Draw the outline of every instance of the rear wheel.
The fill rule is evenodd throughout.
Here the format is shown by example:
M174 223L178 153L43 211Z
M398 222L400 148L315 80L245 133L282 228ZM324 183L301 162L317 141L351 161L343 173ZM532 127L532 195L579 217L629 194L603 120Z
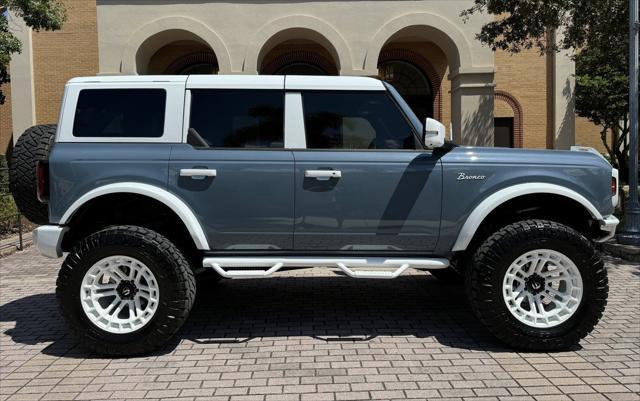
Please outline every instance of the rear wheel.
M515 223L505 227L488 238L476 252L466 276L467 293L473 310L478 317L494 335L510 346L527 350L557 350L566 349L576 344L592 330L602 316L607 300L608 288L607 273L599 254L589 240L572 229L554 222L539 220L529 220Z
M61 313L84 346L97 353L112 356L136 355L153 351L168 341L182 325L189 314L195 298L195 281L193 273L181 252L166 238L149 229L133 226L116 226L92 234L79 243L65 259L58 277L56 294Z

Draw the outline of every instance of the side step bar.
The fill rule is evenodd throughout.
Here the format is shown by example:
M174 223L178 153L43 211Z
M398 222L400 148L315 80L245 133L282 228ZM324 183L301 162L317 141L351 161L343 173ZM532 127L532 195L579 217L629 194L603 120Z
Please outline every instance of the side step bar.
M440 258L416 259L376 258L326 258L304 257L207 257L203 261L203 266L213 268L217 273L226 278L259 278L268 277L284 267L308 268L313 267L337 267L350 277L359 278L392 279L396 278L410 268L419 269L446 269L449 265L449 260ZM250 270L246 269L238 270L231 270L234 268L254 268Z

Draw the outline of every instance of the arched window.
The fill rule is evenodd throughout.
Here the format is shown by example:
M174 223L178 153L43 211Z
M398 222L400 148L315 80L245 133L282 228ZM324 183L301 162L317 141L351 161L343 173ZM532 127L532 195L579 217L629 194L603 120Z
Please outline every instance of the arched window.
M174 75L200 75L217 74L219 69L216 57L212 52L199 52L186 55L179 58L172 62L166 69L165 74Z
M381 78L389 82L395 87L412 109L418 118L422 120L434 117L433 96L433 90L431 84L425 74L417 67L411 63L403 60L390 60L380 64L379 69Z
M282 67L275 72L274 75L302 75L323 76L328 74L325 70L318 66L310 63L300 62L293 62Z
M304 50L293 50L280 55L272 59L265 65L261 69L260 73L268 75L338 75L338 70L336 66L333 62L317 52Z
M441 89L442 79L431 63L421 55L411 50L399 47L391 47L382 50L378 62L379 76L393 84L407 101L419 118L423 119L430 117L438 120L442 119L442 102Z

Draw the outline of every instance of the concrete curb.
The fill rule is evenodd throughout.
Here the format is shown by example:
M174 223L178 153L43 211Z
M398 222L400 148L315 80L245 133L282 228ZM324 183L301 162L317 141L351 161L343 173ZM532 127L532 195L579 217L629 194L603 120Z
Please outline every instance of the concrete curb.
M602 251L612 256L620 258L628 261L635 262L640 262L640 247L625 245L618 244L615 240L611 240L604 243L602 243L600 247Z

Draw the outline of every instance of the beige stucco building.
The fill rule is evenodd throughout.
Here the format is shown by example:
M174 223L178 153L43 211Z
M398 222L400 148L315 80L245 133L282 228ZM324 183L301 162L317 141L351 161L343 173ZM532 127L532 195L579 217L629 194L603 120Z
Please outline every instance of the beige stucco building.
M548 148L566 148L574 144L599 146L599 138L595 127L574 116L574 64L566 54L540 55L533 50L514 56L485 48L474 37L492 17L482 13L464 22L459 13L473 4L473 0L384 1L380 0L330 1L280 1L276 2L216 1L177 2L168 0L97 0L66 0L70 19L61 32L32 33L17 20L12 22L25 46L25 51L11 62L12 81L7 103L0 107L1 151L25 128L36 123L55 122L65 80L74 76L102 74L327 74L379 76L392 82L406 98L420 117L433 116L452 129L454 140L461 144ZM576 136L576 124L581 128Z

